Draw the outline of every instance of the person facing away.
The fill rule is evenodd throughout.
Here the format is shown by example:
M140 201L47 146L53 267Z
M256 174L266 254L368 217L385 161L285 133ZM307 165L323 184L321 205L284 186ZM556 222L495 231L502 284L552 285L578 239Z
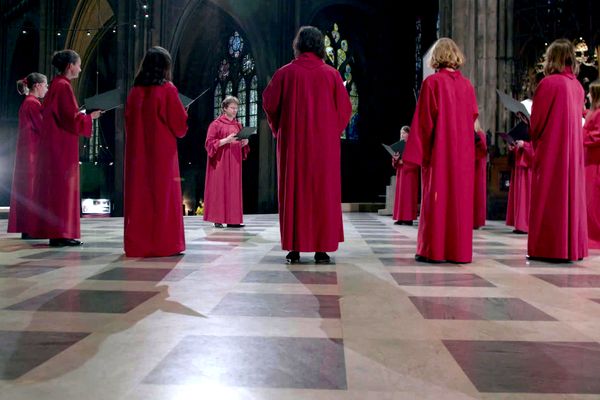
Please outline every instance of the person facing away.
M393 219L397 225L413 225L413 221L417 218L419 181L419 168L412 164L404 164L399 153L396 153L392 158L392 165L396 170L396 189L394 201ZM400 133L400 140L405 142L408 138L410 130L410 126L402 126Z
M32 238L30 234L32 221L40 210L35 200L34 193L36 185L36 168L40 150L39 142L42 131L42 106L39 99L43 99L48 90L47 78L43 74L35 72L30 74L25 78L17 82L17 90L19 94L26 96L19 110L19 130L15 155L15 161L10 202L10 207L7 233L21 233L23 239Z
M464 56L455 42L448 38L441 38L434 44L429 66L437 71L426 78L423 82L413 118L410 133L403 156L404 164L411 163L421 166L422 174L422 195L417 246L415 260L425 262L449 262L466 263L472 261L472 243L475 153L473 133L474 121L479 116L474 89L469 80L462 75L459 69L464 64Z
M590 109L586 116L586 120L583 130L583 142L585 150L586 190L589 248L600 249L600 81L595 81L590 84L589 89Z
M348 93L344 86L339 72L324 62L325 50L323 34L316 27L304 26L299 29L293 43L295 60L277 70L263 93L263 106L270 126L277 143L278 189L280 232L282 248L289 251L286 258L289 263L299 262L301 252L315 252L315 262L329 262L330 258L326 253L337 250L339 243L344 240L342 219L341 200L340 140L343 129L347 126L351 113L351 105Z
M169 51L156 45L146 52L127 99L125 111L126 142L125 149L124 222L124 249L127 257L159 257L179 254L185 250L185 244L182 207L182 198L177 147L177 139L185 136L187 129L187 112L179 98L177 89L171 81L172 73L172 62Z
M579 260L588 255L588 237L585 186L585 176L583 138L581 119L584 107L584 91L576 76L578 69L573 43L565 39L557 39L547 48L544 69L545 76L538 85L534 94L531 117L530 134L534 151L532 174L528 245L528 258L552 261Z
M247 139L237 140L236 136L243 127L236 118L239 106L239 100L233 96L227 96L221 103L222 114L209 125L205 143L205 148L208 154L206 172L204 195L205 199L203 220L213 222L215 227L222 228L224 223L229 227L243 227L242 171L242 160L246 159L250 150Z
M477 229L485 225L486 219L486 191L487 187L486 183L487 171L487 150L486 135L478 119L477 118L474 124L475 138L475 153L474 206L474 229Z
M50 246L77 246L82 244L75 238L80 238L80 189L79 156L79 136L92 137L92 120L100 117L101 111L95 111L87 115L80 111L70 81L76 79L81 71L81 58L74 50L62 50L53 54L52 63L59 73L52 81L42 107L42 132L39 143L39 148L44 150L39 152L36 179L35 197L40 209L34 219L34 224L29 234L38 238L49 238Z

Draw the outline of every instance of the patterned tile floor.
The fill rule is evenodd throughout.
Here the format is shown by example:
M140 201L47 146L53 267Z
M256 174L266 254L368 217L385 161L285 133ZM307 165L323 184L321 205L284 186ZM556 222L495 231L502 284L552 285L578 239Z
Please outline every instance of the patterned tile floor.
M0 234L0 399L129 399L270 399L350 400L433 399L600 399L600 251L594 251L582 263L550 264L525 261L526 238L495 221L474 233L474 263L465 265L416 263L414 257L417 227L393 225L390 218L366 213L344 213L346 241L333 256L331 265L315 265L311 254L302 254L301 264L289 266L284 263L285 252L280 249L277 215L246 215L246 227L218 229L196 217L185 217L188 250L182 256L146 259L125 258L122 251L122 219L82 219L83 248L49 248L45 241L21 241L16 235ZM6 220L1 220L0 231L6 231Z

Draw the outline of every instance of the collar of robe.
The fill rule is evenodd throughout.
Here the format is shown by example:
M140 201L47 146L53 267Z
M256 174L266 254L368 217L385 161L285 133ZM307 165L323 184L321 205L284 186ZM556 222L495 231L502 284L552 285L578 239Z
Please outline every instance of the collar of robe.
M573 74L572 67L570 66L565 66L564 70L561 73L561 75L563 75L570 79L575 79L575 75Z
M309 68L315 68L320 66L325 62L315 54L311 52L306 52L298 55L293 63Z
M456 79L461 76L460 70L456 69L454 70L450 70L446 68L441 68L441 69L437 71L440 73L444 73L450 77L454 79Z
M223 114L218 117L218 121L224 123L224 124L235 125L239 125L237 118L235 118L231 120L224 114Z

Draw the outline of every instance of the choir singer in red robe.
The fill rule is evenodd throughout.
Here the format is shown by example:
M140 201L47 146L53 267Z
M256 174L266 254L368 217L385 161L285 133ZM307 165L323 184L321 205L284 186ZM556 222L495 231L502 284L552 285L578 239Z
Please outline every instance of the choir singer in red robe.
M585 157L586 181L587 206L588 220L588 235L590 248L600 249L600 81L594 81L589 88L589 94L591 98L591 107L586 117L586 121L583 129L584 135Z
M26 96L19 110L19 132L17 142L9 212L8 227L7 232L12 233L21 233L23 239L33 238L29 234L32 221L39 209L34 198L34 191L36 184L36 168L39 149L39 142L42 126L42 106L40 101L46 94L48 90L47 77L39 73L31 73L25 78L17 82L17 89L20 94Z
M392 158L392 165L396 170L396 189L394 201L393 218L396 225L413 225L413 220L417 219L419 181L419 171L418 167L412 164L404 164L399 154L397 152ZM400 139L405 142L408 139L410 128L409 126L402 126L400 134Z
M36 216L35 225L30 233L37 238L50 238L50 246L78 246L82 243L74 238L80 238L80 185L79 162L79 136L92 137L92 120L100 117L101 111L95 111L87 115L80 111L70 81L77 78L81 70L81 59L74 50L62 50L53 54L52 63L59 73L52 81L44 101L42 114L43 116L42 131L39 144L40 151L38 160L35 196L41 210Z
M325 50L323 34L316 28L309 26L300 27L293 44L295 59L275 72L269 84L263 93L263 106L273 133L277 141L278 191L280 228L282 248L289 251L286 257L289 263L299 262L301 252L315 252L315 262L329 262L330 258L326 253L337 250L339 243L344 241L341 205L340 136L350 119L351 107L348 93L337 70L324 63Z
M478 113L477 103L474 90L469 80L462 75L459 69L464 64L464 56L454 41L448 38L441 38L434 45L429 65L437 72L427 78L423 82L411 126L410 134L403 156L404 163L411 163L421 166L422 174L422 195L417 248L415 259L422 262L447 262L467 263L472 261L472 255L475 149L473 129Z
M474 193L474 228L477 229L485 225L486 219L486 208L487 204L486 199L487 158L487 150L486 135L477 118L474 125L475 133L475 170Z
M586 203L583 137L581 119L584 106L584 91L576 76L578 68L573 44L564 38L553 42L547 49L544 70L546 77L539 83L534 96L531 117L530 134L534 150L528 244L528 258L552 261L580 260L588 255L588 237Z
M507 210L506 225L514 227L513 233L520 234L524 234L528 232L529 228L530 190L531 182L531 166L533 158L533 148L530 142L520 140L516 140L514 146L509 146L509 151L513 152L514 160L514 167L511 173ZM524 125L523 129L528 129Z
M127 99L125 114L126 136L125 156L124 219L124 246L126 257L158 257L175 255L185 250L181 187L177 147L177 138L183 137L187 131L187 113L179 98L177 89L171 81L172 60L168 51L156 45L147 51Z
M246 159L249 152L248 139L236 140L236 134L243 128L236 118L239 106L239 100L232 96L227 96L221 103L223 114L210 124L205 142L205 148L208 154L206 172L204 196L204 215L203 219L214 223L215 227L222 228L224 223L229 227L243 227L242 173L242 160Z

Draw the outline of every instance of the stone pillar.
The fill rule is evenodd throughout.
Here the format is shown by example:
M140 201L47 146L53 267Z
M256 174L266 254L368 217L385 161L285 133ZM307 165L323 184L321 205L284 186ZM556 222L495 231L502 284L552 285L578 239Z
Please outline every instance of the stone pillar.
M120 90L122 102L124 105L125 103L129 89L133 81L134 75L135 57L134 53L135 45L135 32L128 22L135 20L135 3L128 0L118 1L117 16L116 14L118 39L117 50L117 81L116 86ZM124 113L124 107L119 107L115 113L115 125L114 180L113 201L114 207L113 212L113 216L123 216L123 187L124 165L125 128Z
M513 72L512 19L513 0L453 0L449 1L440 1L440 35L450 37L462 48L466 58L466 62L462 69L464 75L470 79L475 89L480 111L480 122L485 130L489 129L494 132L500 128L504 129L506 124L497 117L505 116L503 108L498 101L496 93L497 88L508 92L511 85Z

